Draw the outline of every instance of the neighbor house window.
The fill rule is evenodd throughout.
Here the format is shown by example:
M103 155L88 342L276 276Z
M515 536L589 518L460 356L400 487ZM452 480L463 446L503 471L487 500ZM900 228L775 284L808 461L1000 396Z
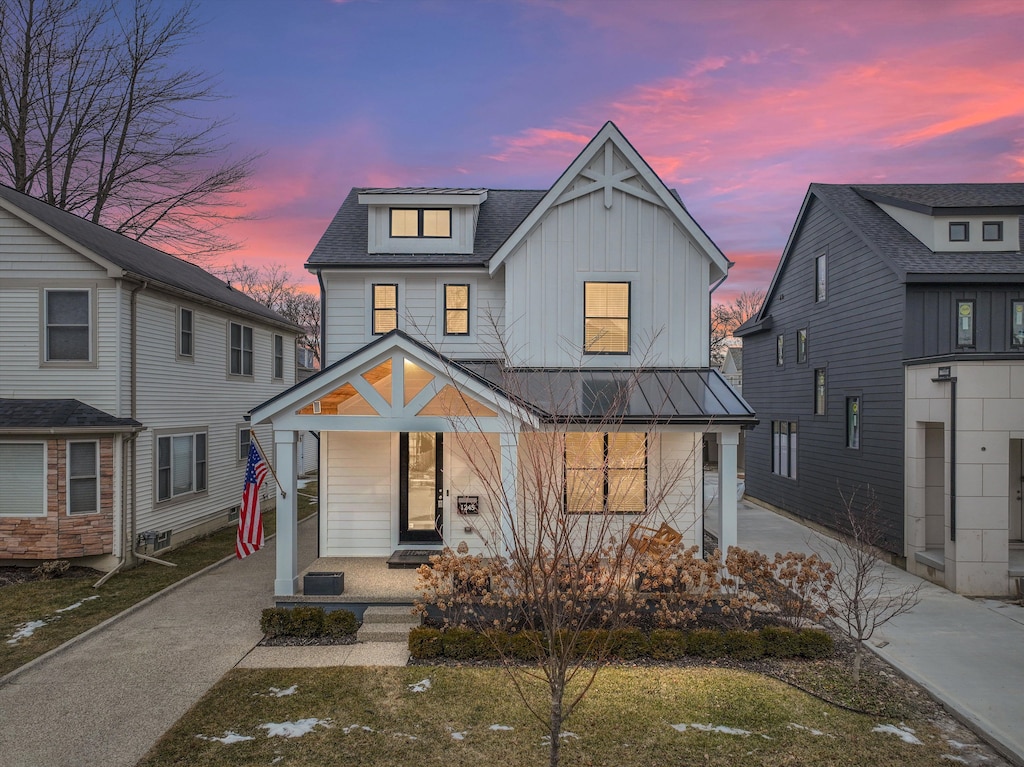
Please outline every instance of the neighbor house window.
M826 255L819 255L815 260L815 302L822 302L826 300L827 296L827 270Z
M646 509L647 467L647 442L645 433L610 433L570 432L565 435L565 503L567 512L575 514L598 513L616 513L635 514L644 513Z
M957 313L956 320L957 324L956 335L956 345L959 347L973 347L975 344L975 326L974 322L975 308L975 302L972 300L959 300L957 303Z
M949 240L952 242L967 242L970 238L970 227L969 222L949 222Z
M451 238L451 209L408 209L392 208L390 212L390 234L392 238Z
M779 476L796 479L797 474L797 438L798 431L796 422L772 421L772 472Z
M993 242L1003 241L1003 222L999 221L988 221L982 223L982 241Z
M445 327L444 331L445 335L469 335L469 284L446 284L444 288L445 292Z
M238 432L238 461L247 461L250 449L251 435L251 428L247 427L239 427Z
M207 488L207 434L202 432L163 436L157 437L157 501L163 501L187 494L202 492Z
M47 456L45 442L0 442L0 495L0 517L26 517L47 516Z
M605 354L629 353L630 325L630 282L584 282L584 353Z
M797 331L797 363L805 363L807 360L807 329L801 329Z
M826 369L823 368L814 370L814 415L825 415L827 399L826 396Z
M1024 347L1024 301L1013 301L1011 305L1011 346L1018 347Z
M779 334L777 337L776 360L776 365L781 367L784 363L784 334Z
M45 360L50 361L91 361L90 305L90 292L86 290L46 290L45 295Z
M859 450L860 446L861 420L861 398L857 396L846 398L846 447Z
M193 327L194 319L193 310L181 307L179 313L178 356L193 357L194 328Z
M68 441L67 446L67 509L69 514L83 514L99 512L99 491L98 442L94 441L72 442Z
M397 294L398 288L397 284L374 284L372 288L372 333L376 335L385 334L397 328L397 318L398 314L397 301Z
M273 378L278 379L283 379L284 375L284 341L283 336L276 334L273 337Z
M234 375L251 376L253 372L253 327L245 326L238 323L230 322L230 373Z

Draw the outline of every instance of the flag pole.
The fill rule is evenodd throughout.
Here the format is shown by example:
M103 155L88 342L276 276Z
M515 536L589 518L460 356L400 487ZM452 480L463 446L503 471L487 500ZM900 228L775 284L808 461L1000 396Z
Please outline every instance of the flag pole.
M271 461L267 460L266 453L258 439L255 429L250 426L250 436L255 441L256 445L264 459L271 474L281 493L282 498L286 498L287 496L286 492L278 479Z

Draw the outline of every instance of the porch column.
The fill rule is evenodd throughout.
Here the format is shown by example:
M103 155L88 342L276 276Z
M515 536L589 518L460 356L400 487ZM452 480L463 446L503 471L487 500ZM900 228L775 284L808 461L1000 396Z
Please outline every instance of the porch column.
M276 569L275 596L289 596L296 594L298 585L297 563L298 559L297 540L298 534L296 500L297 496L296 453L296 435L294 430L275 430L274 435L276 454L276 473L278 480L276 514L277 522L276 545Z
M518 440L519 432L501 432L500 437L500 461L501 481L504 501L501 505L500 533L501 537L500 548L503 555L508 557L514 545L514 521L517 515Z
M719 548L722 552L723 557L727 554L729 546L736 546L738 542L737 503L737 450L739 438L738 429L718 433Z

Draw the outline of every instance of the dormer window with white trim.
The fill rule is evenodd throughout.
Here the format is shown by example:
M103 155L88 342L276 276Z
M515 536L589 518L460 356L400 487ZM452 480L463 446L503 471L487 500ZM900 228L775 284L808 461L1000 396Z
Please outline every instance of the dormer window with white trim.
M949 222L949 238L950 242L967 242L970 238L970 226L969 222L963 221L956 221L954 222Z
M390 236L394 238L451 238L451 218L452 212L450 208L440 209L414 208L390 208Z
M986 221L982 223L982 240L988 242L1001 242L1003 239L1003 221Z

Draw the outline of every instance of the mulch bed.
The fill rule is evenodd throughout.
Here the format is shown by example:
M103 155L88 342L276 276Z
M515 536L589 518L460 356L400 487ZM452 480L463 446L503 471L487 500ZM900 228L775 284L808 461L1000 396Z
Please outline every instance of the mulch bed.
M0 568L0 587L49 579L34 573L35 568L27 566L5 566ZM88 578L99 579L104 574L99 571L89 568L72 566L59 577L65 580Z
M285 636L269 637L265 636L256 646L283 647L349 645L357 643L356 635L350 635L341 637L305 637Z

